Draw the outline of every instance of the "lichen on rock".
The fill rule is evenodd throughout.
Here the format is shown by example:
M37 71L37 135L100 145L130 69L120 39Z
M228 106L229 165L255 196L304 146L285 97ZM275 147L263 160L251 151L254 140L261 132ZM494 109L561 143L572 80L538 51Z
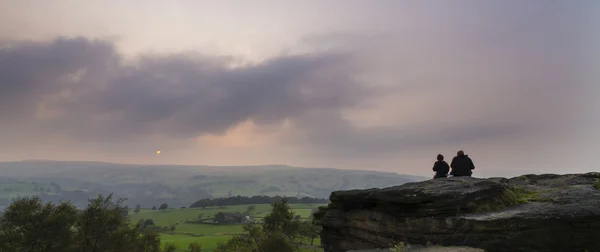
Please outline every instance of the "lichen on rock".
M321 238L326 252L341 252L351 250L385 248L403 241L409 244L434 244L446 246L466 246L484 249L491 252L522 251L600 251L600 235L597 231L600 227L600 191L593 188L600 177L599 173L583 174L557 175L552 174L520 176L512 179L500 178L481 179L466 177L458 177L409 183L391 188L341 191L333 192L330 197L331 204L315 214L323 226Z

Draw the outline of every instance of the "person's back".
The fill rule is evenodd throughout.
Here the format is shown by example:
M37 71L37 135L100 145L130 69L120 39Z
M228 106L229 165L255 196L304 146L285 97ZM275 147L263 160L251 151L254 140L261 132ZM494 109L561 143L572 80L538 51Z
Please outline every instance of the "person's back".
M450 174L454 176L472 176L472 170L476 169L475 168L475 167L472 160L461 150L457 154L453 159L450 166L452 170Z
M448 164L442 159L444 159L443 155L439 154L437 157L437 161L434 163L433 170L437 173L434 175L434 179L439 178L446 178L448 175L450 168Z

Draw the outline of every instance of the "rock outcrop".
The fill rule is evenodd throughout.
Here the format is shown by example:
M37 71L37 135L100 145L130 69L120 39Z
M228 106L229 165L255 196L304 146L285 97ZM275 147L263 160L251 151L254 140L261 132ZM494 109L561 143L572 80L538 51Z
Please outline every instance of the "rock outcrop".
M483 179L466 177L458 177L415 182L389 188L342 191L333 192L330 197L331 204L315 214L323 226L321 240L326 252L343 252L353 250L388 248L400 242L423 245L428 244L447 246L465 246L482 249L489 252L542 251L572 251L585 252L600 251L600 191L597 186L600 180L600 173L564 175L526 175L510 179L500 178Z

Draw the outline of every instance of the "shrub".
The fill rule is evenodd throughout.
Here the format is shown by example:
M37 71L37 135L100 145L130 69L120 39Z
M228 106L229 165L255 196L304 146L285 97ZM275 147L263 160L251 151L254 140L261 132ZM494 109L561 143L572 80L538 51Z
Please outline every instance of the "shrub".
M391 248L390 249L391 252L406 252L410 247L410 245L403 243L405 242L400 242L400 243L395 245Z

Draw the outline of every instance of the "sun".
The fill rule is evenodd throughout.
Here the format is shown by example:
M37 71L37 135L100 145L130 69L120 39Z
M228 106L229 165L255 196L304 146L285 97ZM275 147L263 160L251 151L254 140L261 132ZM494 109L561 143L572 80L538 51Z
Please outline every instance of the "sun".
M158 150L156 152L157 155L161 154L161 152L162 151Z

